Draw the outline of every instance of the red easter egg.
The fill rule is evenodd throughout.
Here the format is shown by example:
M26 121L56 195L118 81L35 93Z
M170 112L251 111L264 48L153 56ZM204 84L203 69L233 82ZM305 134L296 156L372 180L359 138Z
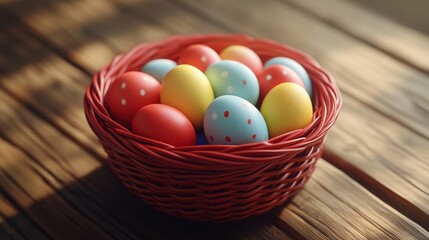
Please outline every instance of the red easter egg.
M282 83L287 82L291 82L295 83L299 85L305 89L305 86L303 82L295 72L291 69L285 66L281 65L272 65L263 70L263 72L258 76L258 80L260 89L259 102L261 103L270 90L274 87Z
M245 65L251 69L257 77L263 70L263 65L261 60L257 54L252 50L251 49L244 46L238 45L233 45L224 49L220 54L220 56L222 60L232 60L237 61Z
M192 124L188 118L181 112L175 108L168 105L160 104L153 104L142 107L135 115L132 124L132 132L138 135L163 142L175 146L187 146L196 144L196 134Z
M125 73L115 80L110 87L107 94L107 105L112 119L114 120L123 126L129 129L131 128L131 124L133 117L138 110L142 107L149 104L160 103L160 91L161 85L155 78L145 73L134 71Z
M182 52L178 61L179 64L188 64L193 66L199 69L200 71L205 72L206 68L212 64L218 61L220 61L220 58L218 54L211 48L207 46L200 44L195 44L188 47Z

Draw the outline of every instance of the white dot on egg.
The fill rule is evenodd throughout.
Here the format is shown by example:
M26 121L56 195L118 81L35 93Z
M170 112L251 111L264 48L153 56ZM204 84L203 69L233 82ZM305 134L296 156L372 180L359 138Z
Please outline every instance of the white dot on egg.
M140 93L141 96L144 96L146 94L145 90L141 89L139 93Z
M212 113L212 119L214 120L218 118L216 117L218 117L216 113Z
M283 70L282 73L284 75L288 75L289 74L287 70Z
M125 89L126 87L126 83L124 82L122 83L121 84L121 89Z
M202 56L201 59L202 62L206 62L207 61L207 57L206 56Z
M268 81L272 79L272 77L269 73L267 76L266 74L266 80L268 80Z
M227 93L232 94L234 91L234 87L232 86L228 86L227 89Z
M126 103L126 99L121 99L121 105L125 105Z
M226 71L223 71L221 74L222 77L226 77L230 74Z

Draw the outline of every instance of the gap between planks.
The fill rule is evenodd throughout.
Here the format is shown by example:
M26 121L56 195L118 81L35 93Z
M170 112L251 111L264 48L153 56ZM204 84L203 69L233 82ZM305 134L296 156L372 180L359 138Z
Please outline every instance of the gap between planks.
M359 30L360 25L366 24L368 25L377 23L381 20L383 24L388 27L388 31L392 31L396 28L411 35L411 39L414 40L411 44L415 42L421 46L425 44L424 41L429 41L424 34L419 33L402 26L398 23L394 23L383 17L377 16L367 11L353 3L347 1L329 0L327 3L323 1L306 0L302 1L292 0L278 0L289 7L291 6L324 23L343 32L369 46L372 47L396 60L421 72L429 76L429 65L425 59L420 55L423 54L427 54L429 49L429 45L425 45L426 47L422 53L417 57L418 49L411 46L402 46L398 49L396 45L408 44L408 40L401 35L399 40L394 39L390 41L382 40L377 41L376 38L370 37L371 33L377 30L371 25L368 30L364 32ZM354 14L367 14L364 16L368 18L366 23L356 23L358 27L351 26L349 21L350 17L346 15L348 11ZM328 11L317 9L313 5L331 5L335 4L339 5L340 9L332 8ZM335 9L339 11L345 10L345 12L333 13ZM332 14L337 15L339 16L332 16ZM341 21L346 18L346 21ZM404 42L398 42L402 40ZM354 20L359 21L359 19Z
M27 34L35 41L42 45L57 55L66 62L80 71L91 79L92 75L91 71L87 69L76 61L69 57L69 54L60 47L55 45L55 43L46 38L44 38L42 34L39 33L33 29L20 19L12 13L0 7L0 20L4 20L9 24L14 23ZM92 156L99 161L104 164L105 156L81 140L55 121L50 118L37 109L15 93L7 88L0 86L0 88L9 95L20 102L28 109L34 114L56 128L58 131L78 145Z
M63 49L48 38L46 38L40 33L31 28L30 26L21 20L18 16L6 9L0 6L0 16L1 16L0 20L7 22L9 24L14 23L19 25L19 27L32 37L45 46L46 48L55 53L71 65L78 69L90 77L94 74L82 65L72 59L67 52L63 50Z
M384 202L414 221L423 227L424 229L429 230L429 216L424 212L413 204L374 179L358 168L333 152L331 149L325 148L323 158L334 166L342 171L365 188L370 192L384 201Z
M11 230L21 237L23 239L35 239L33 238L42 239L52 239L52 237L36 222L31 218L7 192L0 188L0 217L1 225L5 224L10 226ZM10 219L17 216L16 215L20 215L19 219ZM28 232L19 231L24 227ZM0 176L5 173L0 169Z
M111 238L116 238L111 232L107 231L107 227L100 224L86 212L80 209L78 205L72 201L63 193L60 190L62 186L62 179L59 179L52 171L45 167L44 167L42 163L26 149L20 146L17 143L5 136L0 132L0 136L3 140L22 153L27 158L32 161L37 165L32 164L31 168L36 175L53 191L54 191L61 201L62 200L66 204L78 214L82 215L86 219L87 219L93 224L98 227ZM20 186L20 184L13 180L11 176L2 170L0 169L16 186ZM16 201L14 201L9 195L8 200L11 202L13 202L15 207L20 207ZM84 194L86 198L91 198L85 194ZM21 208L21 213L24 213L22 207ZM37 224L34 220L32 224ZM122 234L126 235L125 230ZM54 182L50 179L55 179L55 182ZM45 154L49 156L49 152ZM41 226L36 225L41 229ZM26 190L20 189L24 192ZM74 219L70 218L71 220L75 221ZM29 216L26 214L27 218ZM47 234L47 232L43 232Z

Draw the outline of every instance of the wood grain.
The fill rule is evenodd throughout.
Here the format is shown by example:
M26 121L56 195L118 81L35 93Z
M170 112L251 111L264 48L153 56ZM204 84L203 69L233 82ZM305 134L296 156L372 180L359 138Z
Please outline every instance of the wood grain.
M7 222L6 220L17 215L18 211L3 195L0 195L0 239L24 239L23 232L19 232L19 230L12 225L14 225L18 223L23 224L22 218L21 221L10 222ZM34 229L33 225L28 225L26 226L31 226L28 232L32 231ZM45 237L43 237L36 233L35 235L39 235L40 240L41 239L48 239Z
M344 103L341 114L335 125L328 134L328 140L325 145L327 150L333 153L343 161L347 161L357 167L367 175L374 179L368 183L376 181L382 183L383 187L376 190L381 198L385 199L390 197L385 194L391 191L400 196L394 196L397 206L395 207L408 216L415 219L427 229L429 228L429 185L429 176L424 173L429 171L429 141L424 138L388 119L369 108L364 107L354 99L344 96ZM359 118L355 116L365 116L365 118ZM356 171L352 168L349 173ZM417 207L420 211L413 208Z
M429 3L425 0L410 0L405 2L400 0L382 0L378 1L364 0L351 0L361 6L363 6L367 9L370 10L404 25L417 30L429 36L429 26L425 23L427 23L429 19L426 11L429 7Z
M318 1L314 0L284 0L289 3L315 16L322 21L343 31L396 59L429 74L429 63L427 60L429 56L429 37L417 31L399 24L391 20L381 16L351 1L329 0ZM291 6L288 3L287 7Z
M309 182L306 186L279 215L279 227L284 221L298 231L307 239L378 239L382 238L403 239L413 239L411 238L423 239L429 237L428 232L421 227L409 220L402 217L402 215L372 195L364 188L352 180L346 175L324 161L318 161L317 169Z
M25 161L25 154L16 150L9 144L3 141L0 142L3 150L2 155L0 179L1 188L8 192L11 196L22 208L26 208L26 214L30 216L37 224L47 232L49 237L68 239L82 238L86 236L90 236L95 238L112 239L104 233L93 223L84 218L79 217L80 214L72 210L70 206L63 202L65 201L58 196L54 196L45 201L40 201L52 193L52 188L47 185L41 177L36 174L29 163ZM31 208L29 207L37 202L37 207ZM55 218L55 224L51 221ZM21 229L21 231L26 231L26 229ZM4 157L9 156L9 158Z
M99 140L91 133L82 111L82 101L84 93L83 89L89 84L90 77L69 64L40 43L32 38L30 42L28 35L23 34L19 23L13 23L0 32L0 48L9 50L1 52L0 59L0 87L16 98L21 100L27 107L53 125L64 130L63 133L76 141L88 146ZM103 150L99 147L95 148L87 148L86 150L97 156L102 157L106 156ZM69 101L74 98L77 101Z
M72 184L79 178L83 177L100 167L100 163L93 159L83 151L66 139L51 126L40 120L30 113L18 103L1 93L0 98L4 104L0 108L1 116L0 125L1 135L7 142L3 140L4 150L2 154L1 168L5 175L1 181L2 187L21 208L25 209L30 216L52 237L59 238L64 234L70 239L89 237L100 238L117 238L124 237L119 230L121 226L118 222L111 224L110 216L97 206L102 204L102 200L96 203L86 200L83 196L91 197L90 193L94 190L87 187L85 191L76 189L62 189L67 185ZM57 224L53 224L51 219L55 219ZM78 191L74 194L72 190Z
M134 8L139 8L146 9L147 12L151 12L153 8L160 5L159 1L150 0L138 1L127 1L127 4L122 5L117 1L92 1L88 0L76 1L69 0L63 1L42 0L35 3L31 2L19 2L4 7L17 15L24 22L29 26L36 36L40 36L51 45L63 52L71 61L83 66L91 72L95 72L108 63L119 53L127 51L142 41L151 41L161 39L168 36L168 32L160 30L160 26L156 23L149 21L142 22L132 18L128 12L123 10ZM152 13L165 14L165 11L158 11ZM95 15L93 9L98 9Z

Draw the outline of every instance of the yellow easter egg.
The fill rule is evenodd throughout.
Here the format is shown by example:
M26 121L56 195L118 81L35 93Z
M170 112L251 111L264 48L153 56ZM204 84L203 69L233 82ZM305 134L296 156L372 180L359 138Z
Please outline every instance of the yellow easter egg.
M312 121L313 111L311 100L305 89L297 84L288 82L277 85L271 89L264 99L261 108L261 112L267 124L270 138L272 138L291 131L304 128Z
M182 112L192 123L195 129L201 129L203 125L204 114L207 108L214 98L214 95L212 87L206 76L198 69L190 65L183 64L175 67L167 73L162 82L160 97L161 103L172 106Z

